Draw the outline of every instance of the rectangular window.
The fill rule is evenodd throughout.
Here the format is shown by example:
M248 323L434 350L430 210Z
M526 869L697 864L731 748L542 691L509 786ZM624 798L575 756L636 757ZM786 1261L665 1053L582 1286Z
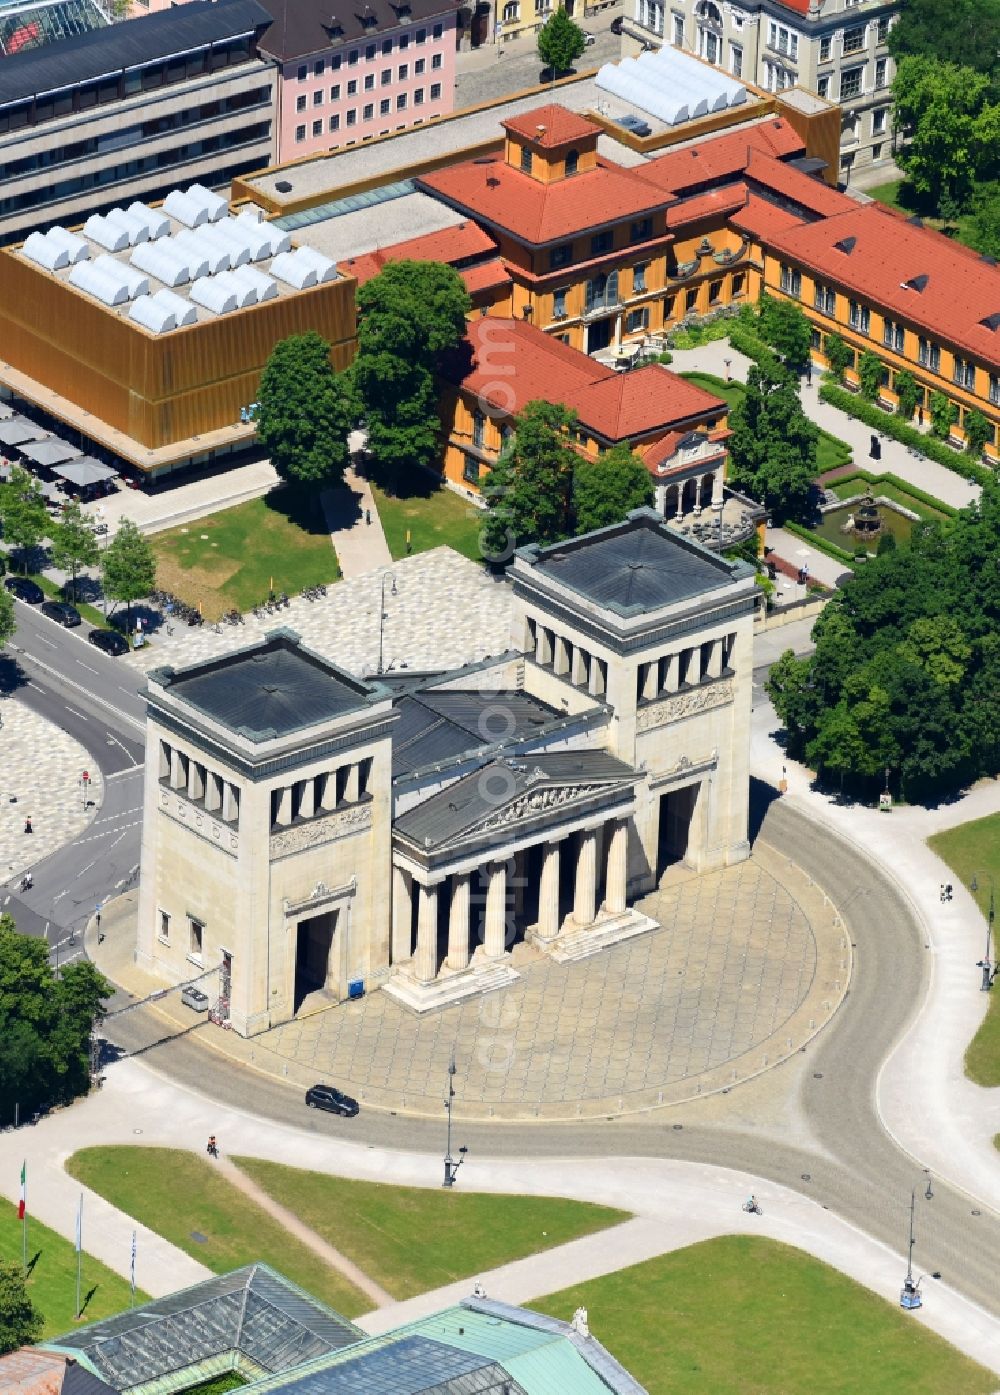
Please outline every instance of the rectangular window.
M885 58L876 59L874 78L874 86L876 90L884 89L887 85L887 76L888 62Z
M204 924L189 915L188 919L189 931L189 957L200 963L203 951Z
M392 80L392 68L382 69L380 76L380 86L390 85Z
M409 74L409 64L401 64L398 68L398 80L403 81L408 80Z
M307 65L300 65L297 70L297 77L298 81L305 81L307 77Z
M797 298L801 296L801 272L782 264L781 268L780 281L781 290L787 294Z
M325 66L324 59L319 59L314 62L313 69L313 74L318 77L323 75Z
M375 59L377 52L377 46L374 44L366 45L365 54L366 61L372 61Z
M609 252L613 249L613 234L611 230L608 230L592 236L590 246L591 252L591 256L595 257L603 255Z
M526 146L522 146L520 152L520 171L531 174L533 165L533 158L532 151Z
M409 46L409 34L402 34L399 39L399 50L406 50Z
M553 308L552 313L554 319L566 318L566 304L567 288L562 288L553 292Z
M743 46L730 42L730 73L737 78L742 76L743 66Z
M341 95L341 86L339 83L334 85L330 89L330 97L331 101L339 100Z
M384 99L380 101L380 115L385 116L390 114L391 108L391 99Z
M830 80L829 76L823 76L818 78L817 83L817 93L819 97L826 99L829 95Z
M646 274L649 263L638 263L633 268L633 294L643 293L647 290L646 279Z
M940 372L940 349L938 345L921 337L918 341L918 361L920 365L928 368L934 372Z
M306 134L306 129L305 125L298 125L295 129L295 138L296 142L301 142L305 140Z
M588 313L595 309L606 309L618 304L618 274L616 270L606 274L600 274L586 283L586 309Z
M473 485L478 486L480 482L481 464L477 458L467 454L464 456L463 477L465 481Z
M439 100L441 96L441 83L433 83L430 88L430 100L433 101Z
M652 235L652 221L649 217L634 221L631 225L630 237L631 243L639 243L649 240Z
M334 132L338 130L340 125L340 117L338 113L329 118L329 131Z
M324 96L323 89L315 89L313 93L313 106L320 106L323 104Z
M821 37L819 49L819 61L824 62L829 61L831 57L832 39L830 35Z
M434 40L438 40L442 38L443 34L443 24L439 23L434 23L432 31L432 36Z
M439 52L432 55L431 65L433 70L437 70L441 69L443 62L443 56Z
M356 124L357 112L355 108L350 108L346 114L346 123L348 126L352 126Z
M373 104L366 104L363 109L363 120L368 121L373 119L374 112L374 108Z
M422 105L424 101L424 88L416 88L413 94L414 105Z
M358 88L358 84L357 80L350 80L347 84L347 96L350 97L357 95Z
M319 120L315 120L312 124L312 133L313 137L321 136L323 132L323 123L321 119Z
M669 322L674 316L675 296L669 295L664 297L663 306L663 317L664 323Z
M426 29L421 28L416 31L415 40L416 44L421 45L426 42Z
M342 64L342 54L336 54L332 56L330 61L331 71L336 71L340 69Z
M841 76L840 95L841 101L848 100L861 95L863 91L863 82L864 66L843 71Z
M369 74L365 76L364 83L364 88L365 92L374 90L375 82L375 78L374 74Z
M158 936L161 941L165 943L169 942L170 922L171 918L169 914L161 909L158 913L159 924L158 931Z
M422 58L415 61L414 66L414 76L420 76L424 74L426 66L426 60Z
M849 321L851 328L862 334L868 334L870 330L870 311L868 307L852 300L850 304Z
M392 39L386 39L382 41L381 51L383 55L389 55L392 51Z
M721 279L710 282L709 287L709 304L713 306L720 302L722 293L723 281Z
M348 65L353 66L357 65L359 58L359 50L355 49L350 51L348 58Z
M306 110L306 97L304 93L296 98L296 111L300 112Z
M882 135L886 132L889 108L881 108L873 112L872 123L872 131L873 135Z
M843 34L843 54L849 54L861 51L865 47L866 26L862 24L846 29Z
M697 310L698 295L699 293L697 288L692 288L685 293L685 314L690 313Z
M553 270L569 265L572 259L573 244L563 244L551 249L549 255L549 267Z
M889 29L889 16L883 15L877 21L876 32L877 44L883 44L886 42Z
M989 402L993 405L1000 405L1000 377L991 375L989 385Z
M398 111L405 110L407 106L407 93L403 93L396 96L396 110Z
M476 411L473 416L473 429L472 434L474 446L480 449L484 448L485 438L485 417L480 411Z
M732 285L731 294L733 298L744 295L745 277L744 273L734 273L732 277Z
M626 324L626 332L630 334L640 333L646 331L649 326L649 311L648 306L628 313Z
M905 341L905 331L902 325L886 318L883 328L883 342L885 346L899 353L903 353Z
M822 313L831 318L835 318L836 312L836 292L830 288L824 286L817 282L814 288L814 307Z
M972 362L956 356L954 360L953 379L954 383L969 390L975 390L975 366Z

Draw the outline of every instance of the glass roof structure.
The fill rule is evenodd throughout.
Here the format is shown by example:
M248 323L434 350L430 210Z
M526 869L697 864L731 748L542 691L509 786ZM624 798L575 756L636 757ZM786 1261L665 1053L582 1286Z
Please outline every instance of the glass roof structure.
M90 31L107 27L108 20L93 0L47 0L47 3L27 3L0 4L0 54L7 56L26 51L60 39L74 37Z

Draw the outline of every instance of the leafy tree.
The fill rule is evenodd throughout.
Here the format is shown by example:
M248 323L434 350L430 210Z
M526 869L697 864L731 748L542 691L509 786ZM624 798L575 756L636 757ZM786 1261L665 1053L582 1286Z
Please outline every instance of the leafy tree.
M15 1103L19 1104L22 1115L42 1105L69 1101L88 1089L90 1077L90 1037L94 1018L101 1013L112 988L87 959L69 964L57 979L50 963L46 940L18 934L12 917L5 913L0 918L0 1119L13 1119Z
M498 565L507 563L515 548L534 542L546 545L563 539L570 530L570 511L574 477L580 458L566 437L577 424L576 414L563 406L542 401L529 402L518 416L515 433L486 477L483 488L488 510L479 538L485 558Z
M0 485L0 518L2 518L4 539L23 552L26 571L28 562L27 553L46 537L51 525L44 499L36 482L26 471L19 467L13 467L7 483Z
M828 361L831 372L836 380L842 381L847 367L853 364L853 352L844 339L838 333L832 333L826 336L823 351Z
M897 545L895 535L890 531L886 530L880 535L876 551L877 555L881 556L896 549Z
M958 406L940 391L935 391L930 394L929 405L932 434L941 439L947 439L951 426L958 420Z
M893 83L896 119L907 140L897 157L916 193L924 195L943 216L952 217L967 206L977 180L988 176L997 161L998 112L988 101L989 78L974 70L922 56L903 58Z
M909 627L907 635L899 647L899 652L907 661L920 667L937 683L948 685L962 682L971 652L971 646L957 621L949 616L927 616L916 619Z
M99 559L99 548L94 526L83 512L79 503L75 500L66 503L59 520L52 529L52 560L55 566L71 573L71 593L75 598L77 575L81 567L96 565Z
M861 395L869 401L875 401L882 383L885 371L884 366L877 354L870 350L866 350L861 356L858 365L858 371Z
M131 519L123 519L114 538L101 555L102 582L105 595L113 599L127 602L127 628L131 630L131 603L148 595L155 585L156 575L156 561L152 546Z
M13 599L10 592L4 588L0 588L0 649L4 648L11 639L16 631L16 614Z
M1000 7L995 0L949 0L945 19L939 0L908 0L889 32L888 47L898 62L915 55L995 74L1000 45Z
M866 755L865 744L855 720L846 703L840 703L827 717L816 735L806 747L806 758L810 765L822 772L833 772L839 775L840 785L843 790L845 777L850 773L859 771Z
M276 470L285 481L313 484L333 483L342 479L348 462L348 437L356 416L349 378L335 372L330 361L330 345L314 330L279 341L272 351L262 375L257 400L256 423L257 439L268 452Z
M602 453L597 459L580 458L573 469L572 504L576 534L584 533L623 521L631 510L653 505L655 494L653 483L646 465L631 449L626 441Z
M963 425L967 440L966 449L969 454L977 457L982 454L984 445L993 438L994 429L992 425L982 412L976 408L966 413Z
M538 51L541 61L550 69L553 79L560 73L568 71L584 51L586 42L583 30L569 18L562 6L558 5L538 34Z
M406 484L415 469L433 467L440 451L441 429L435 376L444 355L454 351L462 340L471 303L459 273L446 264L432 262L403 261L391 263L357 291L359 316L358 351L352 370L355 387L368 432L368 447L379 469L395 484Z
M0 1357L39 1340L42 1334L44 1324L42 1316L35 1307L27 1291L26 1280L19 1264L0 1261Z
M974 196L972 212L968 222L969 238L972 245L980 252L1000 260L1000 182L992 181L979 188Z
M794 381L786 372L755 364L749 371L746 392L730 414L731 437L729 479L738 489L746 491L778 517L807 518L811 508L812 485L816 470L817 429L803 412Z
M899 414L904 421L908 422L912 420L916 408L922 397L922 390L911 372L905 369L898 372L895 377L894 388L898 398L899 408Z
M761 299L759 313L759 333L785 363L794 368L800 368L809 361L811 345L812 327L801 307L793 301L779 299L765 294Z

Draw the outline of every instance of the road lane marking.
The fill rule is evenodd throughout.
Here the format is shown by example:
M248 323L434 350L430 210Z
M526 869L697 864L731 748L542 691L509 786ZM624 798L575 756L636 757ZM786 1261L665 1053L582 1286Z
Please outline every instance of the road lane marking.
M146 731L145 722L138 719L72 679L20 645L12 644L9 648L25 660L31 662L48 674L58 683L69 687L84 695L88 700L110 712L117 717L127 722L144 736ZM62 696L36 684L31 684L29 679L29 684L37 689L62 700Z
M88 671L92 673L96 676L100 676L99 672L88 665L84 664L81 660L77 659L76 661L79 665L83 667Z
M139 764L120 740L109 730L105 732L110 742L119 746L123 752L132 762L133 766L138 767ZM123 688L121 691L125 691Z
M37 638L43 643L54 649L58 647L54 642L48 639L41 635L38 635Z
M144 763L136 763L130 768L120 770L113 772L105 777L108 781L132 777L143 772L144 768ZM109 737L112 734L108 733Z
M65 710L71 713L81 720L86 721L89 719L76 709L74 709L67 704Z

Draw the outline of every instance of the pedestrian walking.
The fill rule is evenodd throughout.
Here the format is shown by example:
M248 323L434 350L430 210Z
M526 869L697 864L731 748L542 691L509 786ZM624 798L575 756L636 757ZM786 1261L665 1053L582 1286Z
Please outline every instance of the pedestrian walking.
M24 830L25 834L32 834L33 832L32 819L29 813L25 819Z
M371 525L371 514L370 509L366 509L365 513L365 517L366 525Z

